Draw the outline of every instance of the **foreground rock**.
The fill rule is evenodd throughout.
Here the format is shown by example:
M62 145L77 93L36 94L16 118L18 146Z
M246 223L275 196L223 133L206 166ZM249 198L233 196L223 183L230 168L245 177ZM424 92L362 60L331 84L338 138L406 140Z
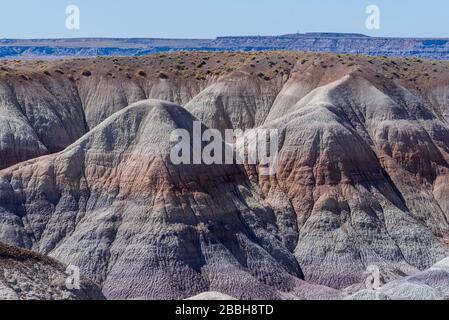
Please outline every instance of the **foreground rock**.
M348 297L347 299L354 300L449 300L449 258L446 259L436 264L429 269L411 276L402 278L398 280L389 283L377 290L362 290Z
M104 299L102 294L100 288L84 277L81 278L80 290L68 290L66 286L66 267L60 263L52 259L33 252L5 245L0 242L0 300L100 300Z
M203 300L210 301L227 301L238 300L232 297L221 293L215 292L205 292L193 297L186 299L187 300L199 301Z

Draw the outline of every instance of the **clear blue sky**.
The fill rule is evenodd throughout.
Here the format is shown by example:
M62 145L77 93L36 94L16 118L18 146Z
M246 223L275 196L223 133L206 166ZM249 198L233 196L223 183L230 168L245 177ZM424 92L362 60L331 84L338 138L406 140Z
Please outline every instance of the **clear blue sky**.
M449 37L449 0L443 0L275 0L105 0L3 0L0 6L0 38L108 37L155 37L208 38L226 35L274 35L290 33L318 31L363 33L376 36L433 37ZM381 30L370 31L365 28L365 7L371 4L379 5L381 12ZM65 28L65 7L70 4L78 5L81 11L81 30L71 31Z

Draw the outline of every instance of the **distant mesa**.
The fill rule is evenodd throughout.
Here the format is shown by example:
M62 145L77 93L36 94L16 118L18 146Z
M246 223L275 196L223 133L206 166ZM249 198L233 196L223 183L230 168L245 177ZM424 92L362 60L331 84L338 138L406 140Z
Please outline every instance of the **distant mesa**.
M229 39L229 38L233 39L242 38L279 38L369 38L369 36L363 34L353 33L343 33L323 32L310 32L306 33L300 33L288 34L277 36L233 36L217 37L217 39Z
M141 56L155 53L177 51L256 51L281 50L323 52L358 54L377 56L400 57L415 57L444 60L449 59L449 48L448 39L422 38L376 37L370 37L364 34L354 33L311 32L307 33L288 34L277 36L227 36L214 39L172 39L150 38L130 38L126 39L114 38L47 39L32 39L27 40L7 39L0 40L0 58L8 58L12 59L23 58L85 57L108 56Z

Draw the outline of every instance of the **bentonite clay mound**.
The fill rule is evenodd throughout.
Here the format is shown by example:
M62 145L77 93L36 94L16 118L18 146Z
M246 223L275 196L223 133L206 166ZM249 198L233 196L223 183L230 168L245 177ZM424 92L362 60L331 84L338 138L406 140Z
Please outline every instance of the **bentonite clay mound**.
M175 166L168 160L171 131L181 128L191 132L194 119L184 108L154 99L137 103L117 113L61 153L26 162L2 171L0 175L1 233L8 243L31 248L54 257L63 262L79 266L84 273L102 285L103 291L108 298L173 298L187 297L206 291L227 292L238 298L253 298L274 299L282 297L282 291L295 293L300 297L324 294L339 295L331 289L311 286L303 282L301 270L292 252L285 246L282 233L276 222L275 213L248 181L242 167L231 165L189 165ZM20 208L26 223L18 216Z

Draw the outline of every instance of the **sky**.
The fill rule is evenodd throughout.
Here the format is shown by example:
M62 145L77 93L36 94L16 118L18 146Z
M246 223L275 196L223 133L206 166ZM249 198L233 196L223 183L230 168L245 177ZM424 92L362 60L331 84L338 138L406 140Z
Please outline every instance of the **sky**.
M300 32L344 32L361 33L373 36L424 37L449 37L449 1L444 0L279 0L98 0L2 0L0 8L0 38L57 38L102 37L213 38L220 36L251 35L276 35ZM365 11L368 5L377 5L380 10L380 30L368 30L364 24L368 16ZM69 30L66 26L66 9L67 5L77 5L80 10L80 30Z

